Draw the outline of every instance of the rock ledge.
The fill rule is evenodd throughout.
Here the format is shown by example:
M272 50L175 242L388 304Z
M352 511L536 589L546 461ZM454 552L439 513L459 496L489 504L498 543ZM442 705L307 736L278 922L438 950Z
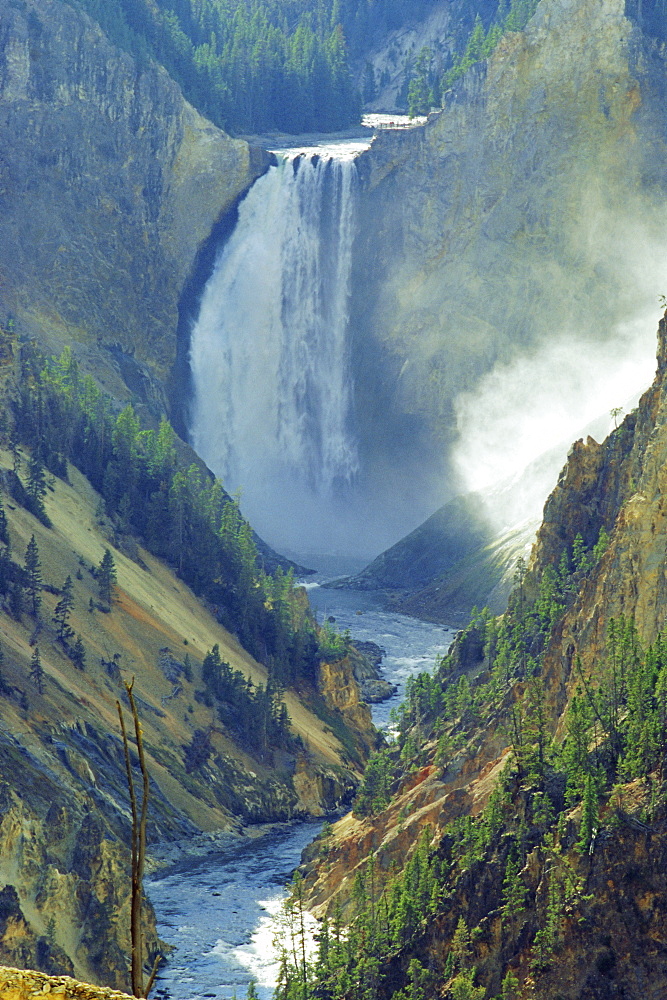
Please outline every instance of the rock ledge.
M130 1000L128 994L104 987L95 986L79 981L67 976L51 976L35 971L18 969L0 966L0 996L5 1000L28 1000L37 997L57 997L63 1000Z

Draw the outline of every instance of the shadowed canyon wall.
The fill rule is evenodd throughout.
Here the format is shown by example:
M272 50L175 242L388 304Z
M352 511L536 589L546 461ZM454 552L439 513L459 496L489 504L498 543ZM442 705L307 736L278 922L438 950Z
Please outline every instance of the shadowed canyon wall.
M21 331L33 333L56 348L63 342L75 342L82 357L90 357L93 369L113 390L119 373L131 391L158 410L167 406L166 382L175 359L179 298L199 248L219 218L265 167L265 156L214 127L185 102L177 85L155 64L138 65L130 56L112 47L90 18L60 0L15 0L0 9L0 318L15 317Z

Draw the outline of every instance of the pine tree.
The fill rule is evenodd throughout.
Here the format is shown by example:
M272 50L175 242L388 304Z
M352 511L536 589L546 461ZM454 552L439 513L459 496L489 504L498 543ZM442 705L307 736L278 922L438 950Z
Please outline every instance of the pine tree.
M510 971L508 971L502 982L501 1000L517 1000L520 986L519 979Z
M471 940L470 931L462 915L460 916L451 943L451 955L452 953L457 969L465 969L471 957Z
M0 695L9 696L12 690L10 685L7 682L2 671L5 659L4 650L0 646Z
M475 970L474 969L459 973L452 982L450 989L452 1000L483 1000L486 995L486 989L483 987L475 987L474 982L475 974Z
M526 713L523 726L524 742L524 765L529 781L542 789L544 781L549 742L548 723L548 714L543 680L532 676L528 682L525 699L526 705Z
M9 535L8 526L5 509L1 499L0 500L0 542L1 542L8 546L10 542Z
M411 117L425 114L429 111L432 93L430 83L432 52L428 47L423 47L420 52L415 67L415 75L410 82L408 90L408 97L409 113Z
M10 584L9 593L9 601L10 611L15 620L20 621L24 610L24 589L20 582L16 581Z
M41 695L43 693L44 685L44 671L41 664L39 649L36 645L31 656L31 667L29 675Z
M525 904L526 889L520 874L521 868L521 861L511 852L507 860L505 876L503 883L502 910L503 922L508 921L510 924L524 912Z
M587 774L582 809L582 817L579 840L575 846L581 855L591 852L598 825L598 793L595 780L592 774Z
M114 559L111 551L107 548L97 569L97 577L100 599L110 606L113 599L113 592L117 577Z
M41 591L43 583L38 549L34 534L33 533L27 547L25 556L26 588L29 595L31 612L34 617L37 617L41 606Z
M74 633L68 622L74 603L73 592L73 583L70 575L68 575L63 585L61 593L61 597L54 610L53 621L56 626L58 639L64 643L75 634Z
M86 656L85 649L81 635L77 633L77 638L74 646L69 649L68 654L75 666L80 670L85 670L85 664Z
M44 500L47 490L45 473L43 464L41 460L34 451L29 462L29 473L26 491L29 501L29 508L36 517L45 524L50 526L50 522L47 515Z

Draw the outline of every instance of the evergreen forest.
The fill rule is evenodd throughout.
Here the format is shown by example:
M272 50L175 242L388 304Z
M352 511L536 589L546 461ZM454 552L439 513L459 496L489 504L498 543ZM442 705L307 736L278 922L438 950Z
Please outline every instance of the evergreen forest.
M372 40L425 15L435 0L205 0L73 0L97 21L112 41L142 61L152 58L164 66L181 87L188 100L218 126L233 134L247 134L275 129L289 133L339 130L360 121L362 101L372 101L382 80L375 80L371 65L366 62L361 95L354 82L354 67L362 65ZM425 114L433 107L440 107L445 93L473 64L489 57L504 32L523 29L535 9L537 0L501 0L491 17L487 5L481 3L479 13L463 12L461 21L473 24L452 56L425 47L406 57L404 101L411 115Z
M68 461L73 463L102 495L106 514L112 519L116 541L122 545L136 536L155 555L169 562L195 593L207 601L221 623L270 671L271 683L268 692L244 690L242 702L267 703L267 720L271 720L282 687L314 682L321 657L343 654L347 640L328 629L320 629L312 616L306 596L295 584L292 569L266 572L258 553L251 527L240 513L238 504L201 464L184 465L178 458L174 431L165 419L157 429L143 429L131 405L117 413L91 377L82 375L68 347L59 358L45 358L31 344L23 345L18 395L13 404L12 449L17 456L19 443L29 446L32 456L22 479L18 472L18 462L10 484L13 498L49 526L44 504L48 474L66 478ZM13 562L7 547L0 554L0 588L18 614L39 599L41 580ZM234 704L239 701L237 677L227 677L223 664L212 655L206 681L213 698ZM102 601L110 605L115 578L112 558L109 552L96 571ZM277 728L286 729L285 717L276 717Z
M443 994L456 1000L513 1000L520 995L520 980L511 959L520 948L530 956L527 970L534 981L556 969L570 927L589 924L593 899L586 887L593 856L622 827L649 838L652 824L664 811L664 784L667 755L667 636L661 632L652 644L643 648L633 621L619 616L606 622L606 656L591 677L575 659L576 691L567 710L563 733L553 733L550 680L543 672L543 655L568 606L607 550L608 538L603 527L595 544L587 547L579 534L555 567L548 564L529 588L524 561L519 561L508 611L499 618L478 610L432 675L425 673L409 679L406 698L395 715L396 739L370 759L353 806L355 816L381 819L410 781L433 770L445 780L458 759L471 759L490 731L500 732L511 749L485 808L475 816L462 813L437 832L427 825L400 868L388 867L372 849L359 867L343 910L337 898L320 927L316 954L308 960L300 946L303 932L301 913L308 889L297 872L286 911L286 929L278 1000L316 996L325 1000L421 1000ZM500 979L477 963L490 949L505 957ZM325 827L318 841L320 863L326 865L330 829ZM643 788L644 811L630 815L634 786ZM471 666L484 668L471 680Z
M351 79L350 62L375 33L388 31L430 6L432 0L207 0L76 0L100 25L114 42L143 60L152 57L162 64L180 85L187 99L216 124L234 134L273 129L294 133L316 130L336 130L360 121L361 99Z

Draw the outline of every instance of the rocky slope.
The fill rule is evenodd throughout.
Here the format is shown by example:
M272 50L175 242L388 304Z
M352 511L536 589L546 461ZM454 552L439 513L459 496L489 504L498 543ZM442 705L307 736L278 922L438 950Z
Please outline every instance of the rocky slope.
M129 916L128 796L116 701L124 701L123 682L135 678L134 690L141 719L152 790L149 811L149 843L221 831L238 837L246 825L326 814L350 797L375 736L348 663L323 663L318 691L287 692L284 699L302 750L278 748L262 753L221 724L201 681L202 656L217 643L223 659L260 685L268 676L170 570L137 545L123 543L123 552L114 547L114 528L104 515L100 498L78 472L70 467L67 482L53 478L46 500L50 529L5 495L12 553L19 562L32 535L36 538L45 586L39 617L0 607L2 661L0 703L0 884L0 959L6 963L75 974L89 981L127 988ZM74 580L74 606L69 624L82 638L86 653L85 670L77 669L57 639L52 617L66 575ZM110 613L100 605L94 570L109 545L115 558L119 583ZM8 452L0 450L0 479L6 487L14 463ZM41 690L30 670L37 648L44 674ZM158 947L150 918L147 927L150 951ZM190 751L204 736L207 752L198 756Z
M379 592L393 610L427 620L449 624L466 624L473 607L489 607L498 614L503 610L512 587L513 570L518 557L530 550L536 527L535 519L530 518L512 528L494 531L486 502L481 495L470 494L448 502L411 533L381 554L359 573L327 584L334 589L365 590Z
M0 7L0 245L4 246L0 292L0 322L11 316L22 331L36 336L54 351L68 342L111 393L126 399L129 392L159 413L169 408L169 381L176 358L179 300L202 247L216 223L267 165L266 156L216 129L185 102L177 86L158 65L137 65L132 58L111 46L94 22L64 0L15 0Z
M450 68L453 56L463 52L476 15L469 5L446 2L436 3L420 17L413 17L401 26L379 37L369 39L366 50L359 59L357 73L360 92L368 91L369 67L372 73L374 95L364 105L367 111L408 113L407 92L417 58L423 46L429 48L433 54L435 65L439 71ZM482 3L476 6L486 27L497 10L493 3Z
M525 651L518 647L517 674L493 645L495 632L478 621L460 635L436 682L412 701L399 743L411 749L391 758L389 798L365 815L347 816L310 854L305 873L312 907L321 914L338 898L352 921L360 898L359 876L369 893L368 863L373 857L376 889L404 869L425 834L443 884L407 946L390 949L377 995L388 996L408 981L408 962L416 958L424 971L426 996L510 996L516 1000L662 997L667 987L665 919L667 816L665 808L664 745L659 743L640 778L628 763L614 772L615 745L637 706L614 686L623 706L616 724L597 716L581 761L597 761L601 781L594 821L586 820L587 800L572 793L571 754L577 740L573 720L582 703L602 707L606 687L622 659L618 623L633 622L633 676L639 676L645 662L642 653L663 633L667 607L665 576L664 468L667 445L667 317L660 322L657 376L637 408L603 443L577 441L549 499L527 571L513 593L505 619L513 627L525 621L534 600L545 600L547 582L567 572L566 590L540 653L535 632L530 633L538 680L520 671ZM448 712L440 720L428 706L440 700ZM569 564L562 555L578 551L592 553ZM549 754L550 765L543 768L531 752ZM468 975L470 993L457 992Z

